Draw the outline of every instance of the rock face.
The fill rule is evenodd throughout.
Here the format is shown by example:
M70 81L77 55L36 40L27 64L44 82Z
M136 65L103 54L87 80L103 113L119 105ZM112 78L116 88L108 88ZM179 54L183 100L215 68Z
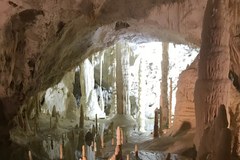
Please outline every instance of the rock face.
M194 91L195 85L198 75L198 66L199 56L196 57L196 58L190 66L184 71L180 74L177 87L178 87L176 94L176 101L175 114L174 119L173 126L171 129L172 133L170 134L174 135L178 133L182 128L180 127L184 127L184 125L189 128L195 128L196 126L195 117L194 98Z

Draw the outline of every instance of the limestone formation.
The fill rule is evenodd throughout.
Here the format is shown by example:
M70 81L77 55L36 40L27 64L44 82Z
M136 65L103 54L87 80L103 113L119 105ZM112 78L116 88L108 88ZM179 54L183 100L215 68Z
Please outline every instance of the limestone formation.
M155 112L154 123L154 129L153 136L154 138L159 137L159 131L158 120L159 122L158 116L159 112L157 108L156 108Z
M227 159L232 156L231 155L231 139L232 135L231 134L231 130L227 128L228 126L227 115L226 110L224 105L222 105L218 108L218 112L212 123L204 129L204 132L200 142L200 145L198 155L198 159L200 160L204 160L208 158L206 157L211 157L211 159L216 160L223 160Z
M165 42L163 42L162 45L162 51L163 49L162 58L161 67L162 71L161 92L161 96L160 111L161 115L160 115L161 120L160 122L161 130L163 129L167 129L169 126L169 112L168 95L168 81L169 63L169 58L168 53L169 43Z
M178 134L183 128L181 127L185 124L183 123L188 124L189 128L194 128L196 127L195 116L194 96L194 89L195 85L198 75L198 65L199 57L198 55L191 65L187 67L185 71L182 72L179 76L179 78L177 86L178 88L176 94L176 102L174 119L172 128L170 130L173 132L170 134L174 135Z
M216 1L209 0L206 8L203 22L202 41L200 53L199 65L198 78L196 82L195 91L195 102L196 124L196 136L195 140L197 148L201 147L200 142L202 138L204 130L207 126L211 125L213 121L217 114L218 108L222 104L228 107L229 105L229 101L230 81L228 77L230 62L229 43L230 33L231 17L229 9L229 1L224 0ZM210 142L206 141L205 143L210 145Z
M80 113L79 124L79 128L84 129L84 114L83 107L81 104L80 109Z
M117 113L120 114L125 114L126 112L124 108L125 108L124 105L125 92L123 86L123 79L122 62L122 54L121 49L122 49L121 45L123 44L118 43L116 46L116 83L117 99Z

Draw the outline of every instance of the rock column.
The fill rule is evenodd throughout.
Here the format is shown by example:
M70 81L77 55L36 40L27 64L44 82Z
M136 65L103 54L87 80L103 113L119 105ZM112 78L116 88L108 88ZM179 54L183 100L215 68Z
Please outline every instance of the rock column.
M229 0L208 0L208 1L203 22L202 39L200 54L199 66L198 79L196 83L195 90L195 101L196 123L196 133L195 142L198 148L202 146L207 146L211 149L202 153L198 153L198 157L204 154L208 154L205 152L213 152L214 147L220 139L216 139L217 135L214 135L221 131L215 131L215 134L210 135L210 140L203 142L202 136L203 138L204 129L207 127L211 127L215 118L217 115L217 110L221 104L228 106L229 104L229 97L230 81L228 77L230 61L229 46L229 39L230 35L229 30L231 16L230 18L228 9L229 5ZM199 145L202 140L201 146Z
M161 122L160 120L161 129L165 129L168 128L169 116L168 99L168 76L169 64L169 60L168 53L169 43L165 42L163 42L162 45L163 52L162 55L162 64L161 62L162 74L161 91L161 103L160 110L161 116L160 114Z

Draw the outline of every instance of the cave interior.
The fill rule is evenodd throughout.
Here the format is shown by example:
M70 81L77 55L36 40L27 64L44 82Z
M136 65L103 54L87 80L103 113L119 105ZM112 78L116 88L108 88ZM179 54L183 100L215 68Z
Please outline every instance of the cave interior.
M41 0L37 1L25 0L1 0L0 5L0 154L0 159L7 160L58 160L102 160L106 159L113 160L196 160L240 160L240 155L240 26L240 20L238 14L240 10L240 0L140 0L68 0Z

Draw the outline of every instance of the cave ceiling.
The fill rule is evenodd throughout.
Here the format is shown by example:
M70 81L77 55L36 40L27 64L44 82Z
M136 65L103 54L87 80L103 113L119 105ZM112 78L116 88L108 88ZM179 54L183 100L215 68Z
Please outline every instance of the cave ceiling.
M41 90L43 90L59 82L64 74L76 66L85 58L93 53L111 45L120 40L126 40L131 42L140 43L160 40L186 44L191 43L200 46L201 40L201 32L203 15L206 4L206 0L133 0L70 0L66 1L54 0L40 0L36 1L26 0L11 0L13 1L2 0L0 3L0 62L0 97L4 98L16 96L21 101ZM238 21L235 20L232 30L232 37L236 37L232 44L237 44ZM239 10L239 1L232 1L233 15L237 17ZM236 53L238 49L237 45L231 48L235 51L234 57L240 57Z

